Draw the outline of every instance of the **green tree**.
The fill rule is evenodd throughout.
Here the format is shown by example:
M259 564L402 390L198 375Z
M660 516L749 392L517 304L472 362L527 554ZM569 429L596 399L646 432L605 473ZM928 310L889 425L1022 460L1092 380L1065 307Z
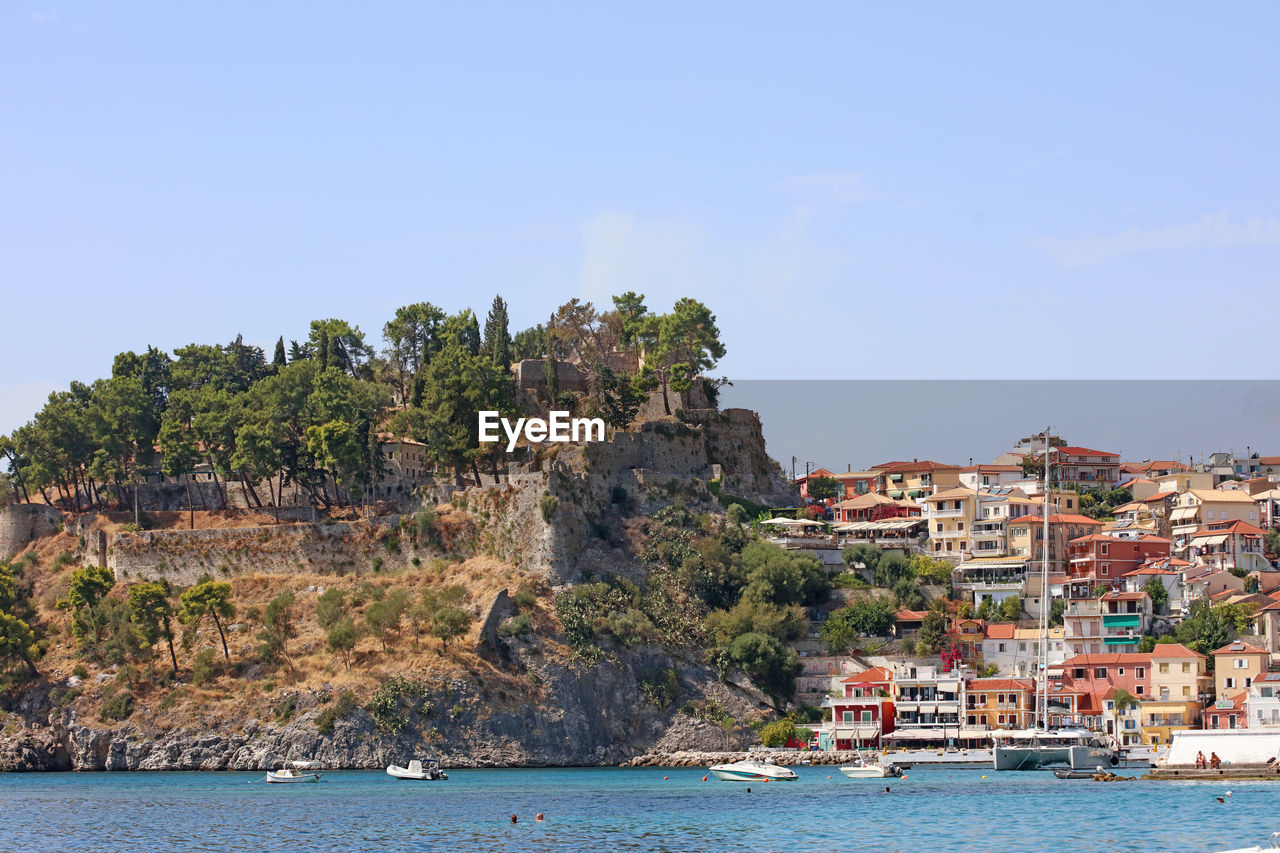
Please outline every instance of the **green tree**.
M317 598L316 610L317 625L327 631L340 621L347 615L346 592L336 587L329 587Z
M349 617L345 617L331 626L328 631L326 641L329 650L340 655L344 663L344 669L349 671L351 655L356 645L359 635L353 620Z
M24 621L10 613L0 611L0 660L7 663L16 661L25 665L31 678L39 678L39 673L34 663L34 657L37 653L34 636L29 625Z
M940 610L934 609L922 620L922 624L918 634L918 640L922 643L932 652L937 652L944 643L948 627L948 620L945 614Z
M726 511L726 517L729 522L737 526L743 525L748 519L748 514L742 503L731 503Z
M795 651L786 647L777 640L767 635L751 632L736 638L726 651L725 657L728 663L743 670L761 687L777 697L786 697L794 694L794 679L800 668L799 658Z
M69 588L65 596L57 601L57 608L72 612L73 622L73 632L77 638L89 637L91 642L96 643L100 639L99 630L102 625L101 614L97 612L97 606L109 592L115 584L114 574L106 568L97 566L86 566L72 572Z
M450 642L465 634L471 621L471 616L464 610L455 606L446 606L437 611L433 617L431 627L431 635L441 640L441 654L443 654Z
M945 586L950 583L954 565L944 559L936 559L924 554L916 554L911 557L910 564L912 574L918 578L921 583L938 586Z
M915 579L908 577L903 577L896 582L892 588L893 595L899 608L910 610L920 610L925 606L926 600Z
M784 642L788 642L801 639L807 634L809 621L802 608L796 605L781 606L753 601L744 598L731 609L711 612L707 618L707 630L719 646L727 647L741 634L754 632L768 635Z
M272 363L272 367L277 370L287 365L287 359L285 346L283 336L280 336L275 346Z
M781 719L768 723L761 728L761 741L764 746L774 748L784 747L792 738L795 732L795 725L789 719Z
M837 497L840 486L839 481L831 477L821 476L809 480L807 484L808 496L819 503Z
M224 659L229 661L229 653L221 620L233 618L235 614L235 608L231 600L232 587L230 583L206 580L190 588L180 595L181 609L178 618L194 632L206 616L212 619L218 632L224 653Z
M869 543L859 543L843 548L842 559L844 563L850 570L854 570L859 563L863 564L864 568L873 575L884 553L880 549Z
M1142 589L1152 601L1153 606L1155 613L1164 613L1168 602L1168 592L1163 582L1157 577L1153 577L1144 584Z
M671 313L658 319L657 343L652 354L660 375L666 412L670 413L667 392L668 387L684 396L686 408L689 404L688 395L694 377L712 368L726 354L714 316L704 304L692 298L682 298L676 302Z
M358 326L351 326L344 320L333 318L319 320L313 320L310 325L310 346L319 353L322 370L332 367L349 374L354 378L361 378L363 374L361 368L372 354L372 350L367 344L364 336Z
M292 591L286 590L273 598L268 604L263 615L264 631L266 635L264 639L271 650L278 648L280 653L287 655L287 641L298 634L293 618L293 609L296 603L296 597Z
M891 588L903 578L914 578L909 559L899 551L893 551L883 555L878 562L873 573L873 581L876 586Z
M819 629L820 636L834 655L847 652L859 637L878 637L888 635L893 627L896 615L896 609L892 601L885 597L859 599L844 607L833 611L822 623Z
M829 590L829 584L821 565L816 558L802 553L786 551L774 545L765 543L753 543L742 549L741 560L746 579L743 595L747 600L780 605L817 603L825 598Z
M539 324L535 326L516 333L513 338L512 346L514 362L528 359L540 359L547 356L547 337L545 328Z
M1011 596L1001 601L997 614L999 619L1006 621L1015 621L1022 616L1023 609L1021 599L1017 596Z
M178 668L173 642L174 637L171 620L174 614L174 610L167 585L159 582L146 582L131 585L128 595L132 619L138 627L144 641L152 647L162 639L166 641L170 654L173 673L177 674Z
M1066 606L1065 600L1059 598L1052 600L1049 621L1050 626L1058 627L1063 625Z
M396 309L394 318L386 323L383 329L383 338L387 345L384 351L397 400L406 408L410 402L413 380L441 349L440 330L446 317L445 312L430 303L416 303Z
M1178 624L1175 635L1179 643L1201 654L1208 656L1211 665L1213 661L1212 652L1228 643L1236 636L1237 630L1230 610L1226 607L1213 607L1211 602L1205 597L1191 603L1187 616Z
M500 296L495 296L484 326L483 348L495 365L505 369L509 367L512 361L512 341L509 328L508 305Z

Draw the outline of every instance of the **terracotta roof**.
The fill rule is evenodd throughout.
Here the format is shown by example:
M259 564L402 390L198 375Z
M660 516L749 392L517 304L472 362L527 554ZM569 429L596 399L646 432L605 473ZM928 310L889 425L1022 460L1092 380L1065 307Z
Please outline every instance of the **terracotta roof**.
M1015 622L991 622L986 625L986 637L990 639L1013 639L1015 630L1017 626ZM1280 601L1276 603L1280 606Z
M852 479L869 479L877 477L879 472L869 471L854 471L841 473L831 474L830 477L837 480Z
M969 498L974 497L976 493L974 490L963 487L956 487L930 496L924 499L925 503L961 497Z
M1062 446L1054 449L1060 454L1065 454L1079 456L1112 456L1119 457L1118 453L1106 451L1095 450L1087 448L1075 446Z
M845 684L872 683L881 683L893 681L893 673L885 667L872 667L871 669L858 673L846 678L841 679L840 683Z
M1139 601L1148 596L1143 592L1121 592L1113 591L1107 593L1102 596L1103 599L1118 601Z
M1033 679L1001 678L975 678L968 681L966 685L969 691L980 690L986 691L997 690L1027 690L1035 688Z
M1077 514L1065 513L1067 514L1054 514L1049 517L1050 523L1088 524L1101 526L1103 522ZM1029 515L1020 517L1010 521L1015 521L1019 523L1043 523L1043 516L1035 515Z
M1179 643L1169 643L1163 644L1157 643L1150 655L1152 659L1161 658L1190 658L1207 659L1205 655L1200 654Z
M1161 501L1169 497L1178 494L1173 491L1166 491L1154 494L1145 499L1142 500L1143 503Z
M1201 528L1192 534L1192 538L1197 538L1216 535L1221 535L1226 533L1258 537L1266 534L1263 530L1246 522L1237 520L1230 522L1222 522Z
M1245 642L1236 641L1214 651L1213 655L1224 654L1252 654L1269 655L1269 652Z
M928 615L929 611L915 611L903 609L894 614L897 621L915 621L922 620Z
M931 471L943 469L948 470L959 470L958 466L941 463L930 460L920 460L911 462L895 462L874 466L876 470L888 473L903 473L923 471Z
M1149 664L1151 658L1150 654L1132 653L1111 653L1109 654L1080 654L1064 661L1062 665L1064 669L1070 667L1087 667L1099 665L1140 664Z
M1023 470L1021 466L1013 465L987 464L981 464L977 465L972 465L961 468L960 470L966 472L1020 472Z
M1267 457L1260 457L1256 460L1261 464L1268 465L1280 465L1280 456L1269 456Z

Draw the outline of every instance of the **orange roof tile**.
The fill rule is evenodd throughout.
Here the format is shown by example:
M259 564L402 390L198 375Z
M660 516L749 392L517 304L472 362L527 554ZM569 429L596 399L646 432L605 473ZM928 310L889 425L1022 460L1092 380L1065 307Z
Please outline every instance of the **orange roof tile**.
M1236 641L1214 651L1212 654L1216 655L1221 654L1252 654L1269 655L1269 652L1245 642Z

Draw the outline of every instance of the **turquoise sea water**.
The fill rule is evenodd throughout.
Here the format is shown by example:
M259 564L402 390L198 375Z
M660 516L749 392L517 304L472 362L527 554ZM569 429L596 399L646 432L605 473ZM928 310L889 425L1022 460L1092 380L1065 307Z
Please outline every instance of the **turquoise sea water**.
M405 851L855 851L1211 851L1259 843L1280 826L1280 783L1101 783L1058 780L1048 773L1000 773L974 769L914 768L905 779L848 780L832 768L800 767L798 782L753 784L701 781L705 771L693 769L573 769L455 770L445 783L404 783L377 772L327 772L319 784L266 785L260 773L171 773L11 774L0 776L0 848L7 850L165 851L374 850ZM1224 805L1215 800L1228 789L1234 793ZM533 821L539 810L547 816L544 824Z

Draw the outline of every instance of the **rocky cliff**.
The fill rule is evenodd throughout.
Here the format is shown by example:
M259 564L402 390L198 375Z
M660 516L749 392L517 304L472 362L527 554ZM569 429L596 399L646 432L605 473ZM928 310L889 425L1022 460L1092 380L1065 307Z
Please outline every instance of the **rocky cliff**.
M747 683L722 682L697 650L609 646L600 662L587 666L560 643L551 596L585 577L643 573L627 531L633 519L679 498L710 512L724 509L707 487L762 503L792 503L788 484L766 454L758 420L752 412L700 410L649 422L599 443L524 452L500 483L455 492L446 506L425 505L407 515L353 522L186 529L128 532L84 519L70 519L65 533L56 512L11 515L7 535L16 552L35 539L33 600L40 603L46 648L41 681L0 697L6 716L0 739L0 769L264 769L288 760L317 760L330 767L376 768L424 754L438 755L450 766L617 764L641 753L743 748L755 735L743 724L772 711L769 701ZM141 579L165 579L179 589L206 574L231 581L244 619L225 627L234 659L210 685L192 677L192 656L203 647L221 656L216 636L206 623L182 658L178 681L149 685L167 669L158 662L142 671L98 661L86 676L66 619L50 607L67 588L67 553L97 563L99 537L120 587ZM451 583L469 587L473 627L458 652L426 652L404 627L395 630L391 649L364 636L348 674L329 650L313 615L325 586L342 585L353 597L401 585L413 595ZM287 667L257 665L256 627L267 602L284 591L297 596L297 624L308 626L294 642ZM533 627L506 637L499 628L516 613L506 588L540 589L523 611ZM391 712L378 704L384 685L411 683L413 696L395 698ZM103 706L126 691L138 701L108 716ZM677 672L677 686L654 692L655 678ZM714 722L728 713L740 726L727 732Z

